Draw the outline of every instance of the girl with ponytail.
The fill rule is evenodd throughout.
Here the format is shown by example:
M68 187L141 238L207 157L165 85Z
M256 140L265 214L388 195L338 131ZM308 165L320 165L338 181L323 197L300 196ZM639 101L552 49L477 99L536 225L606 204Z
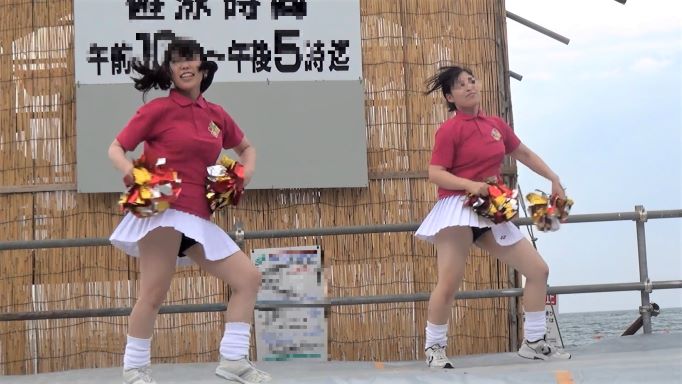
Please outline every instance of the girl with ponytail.
M152 89L169 90L168 96L154 99L140 107L110 146L108 153L113 165L128 179L134 165L125 155L143 142L145 159L152 165L160 158L165 158L166 166L177 171L181 184L180 194L168 209L150 217L140 218L128 213L110 236L111 243L129 255L139 258L140 292L129 319L128 337L123 360L123 379L125 384L143 384L156 383L151 376L151 341L156 317L169 289L176 266L194 262L203 270L227 283L232 293L225 317L224 333L219 347L220 361L215 374L229 381L243 383L262 383L270 380L270 375L255 368L248 358L252 316L261 281L260 272L227 234L210 220L211 212L205 193L207 167L215 164L222 149L234 149L244 167L244 185L248 184L255 170L256 151L232 117L219 105L207 101L202 94L210 87L218 64L206 59L199 44L192 40L176 38L169 44L161 64L149 67L137 61L132 68L141 75L134 80L134 87L145 95Z
M435 134L434 145L428 170L429 180L438 187L438 201L417 230L416 237L435 244L437 253L438 281L429 299L426 333L425 353L427 366L437 368L454 368L446 354L448 323L454 297L463 279L466 261L471 245L475 244L520 272L526 277L523 301L525 312L525 339L517 354L529 359L569 359L571 355L546 342L545 296L549 269L543 259L515 225L508 221L497 224L482 216L477 215L467 203L467 195L487 196L490 183L501 182L501 166L505 155L509 155L551 182L553 194L565 199L565 194L558 177L541 158L522 143L511 128L499 117L485 114L481 107L481 88L472 71L461 66L448 66L442 68L427 81L427 94L441 91L450 112L457 112L439 127Z

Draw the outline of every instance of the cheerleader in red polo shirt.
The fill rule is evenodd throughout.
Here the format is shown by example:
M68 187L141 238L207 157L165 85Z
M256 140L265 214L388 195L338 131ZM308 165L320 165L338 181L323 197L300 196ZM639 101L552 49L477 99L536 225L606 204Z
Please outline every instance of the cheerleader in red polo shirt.
M219 347L221 358L215 374L230 381L242 383L261 383L270 380L269 375L256 369L248 359L251 323L257 294L261 283L261 274L250 260L224 231L210 221L211 211L205 193L207 167L215 164L221 149L232 149L238 154L245 171L245 185L251 178L255 170L256 152L238 126L223 108L204 99L202 94L210 86L218 64L202 59L202 48L192 40L176 39L169 44L162 65L151 69L137 63L134 69L143 76L135 80L135 88L145 93L152 88L171 89L168 96L155 99L142 106L118 135L107 151L113 164L128 179L134 164L124 155L144 142L144 157L152 164L159 158L165 158L168 167L177 171L181 184L181 193L168 209L151 217L140 218L128 213L110 237L112 244L128 254L139 258L140 276L140 293L130 316L123 375L125 384L146 384L155 382L151 377L151 339L157 313L165 298L177 265L193 261L204 270L229 284L232 292L225 318L225 331Z
M504 156L508 154L551 182L553 194L566 198L558 177L541 158L520 142L511 128L499 117L485 115L481 108L480 86L469 69L452 66L443 68L429 80L427 94L439 90L445 96L450 112L457 112L439 127L436 133L429 169L429 180L438 186L438 201L416 232L417 237L435 244L437 252L438 282L429 299L425 349L426 361L429 367L454 368L446 355L448 319L455 294L461 283L470 246L474 243L517 270L526 277L523 301L525 313L525 338L518 354L527 359L570 359L569 354L547 343L545 339L546 322L545 303L548 267L536 250L515 225L509 222L497 224L477 214L465 203L467 194L487 196L489 186L486 182L500 180L501 166Z

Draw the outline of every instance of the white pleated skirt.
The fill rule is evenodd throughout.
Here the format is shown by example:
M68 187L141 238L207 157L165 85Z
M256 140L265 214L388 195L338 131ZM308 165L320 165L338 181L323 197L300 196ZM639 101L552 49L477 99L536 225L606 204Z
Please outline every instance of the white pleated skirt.
M171 227L200 243L203 247L206 259L214 261L226 258L240 250L236 243L219 227L212 222L192 214L170 208L159 214L145 218L140 218L128 213L114 231L109 239L112 244L130 256L139 257L138 241L155 228L162 227ZM191 264L191 258L178 256L177 261L178 266Z
M434 206L415 233L416 238L418 238L435 244L435 238L437 233L446 228L456 226L461 226L483 228L490 227L497 243L502 246L507 246L512 245L523 239L523 235L519 229L512 222L507 222L496 224L489 220L480 216L470 207L465 205L466 200L466 196L458 195L460 196L450 196L439 200Z

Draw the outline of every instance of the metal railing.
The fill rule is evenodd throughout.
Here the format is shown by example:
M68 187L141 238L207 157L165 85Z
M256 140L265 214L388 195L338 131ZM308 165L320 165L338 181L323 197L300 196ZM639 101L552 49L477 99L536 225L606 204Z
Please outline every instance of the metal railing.
M562 286L548 287L548 294L570 294L627 291L640 291L641 295L640 311L645 335L652 332L651 315L654 310L650 301L650 293L655 289L682 289L682 280L650 281L648 274L645 231L645 222L654 219L682 218L682 209L672 210L646 211L643 206L637 205L634 211L628 212L605 213L574 215L569 217L567 223L603 222L614 221L636 221L640 282ZM264 239L294 237L316 237L320 236L381 233L412 232L418 228L418 222L408 224L397 224L320 228L253 231L247 232L238 226L235 231L227 233L238 243L251 239ZM428 301L430 292L421 292L410 294L345 297L314 301L258 301L255 309L268 309L286 307L323 307L349 305ZM109 308L0 313L0 321L11 321L94 317L128 316L133 308L127 307ZM77 239L14 241L0 242L0 250L10 250L79 247L111 245L107 238L85 238ZM456 294L455 299L467 299L513 297L522 296L523 288L511 288L509 289L463 291ZM210 304L174 305L163 306L158 313L224 312L227 306L223 303ZM533 225L528 217L514 220L515 225Z

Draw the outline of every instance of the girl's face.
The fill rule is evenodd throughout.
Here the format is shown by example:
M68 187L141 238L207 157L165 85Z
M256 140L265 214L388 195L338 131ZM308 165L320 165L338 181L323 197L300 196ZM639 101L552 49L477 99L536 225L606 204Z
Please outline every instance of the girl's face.
M465 71L463 71L451 87L451 92L445 96L449 102L456 104L457 110L469 110L478 106L481 101L480 86L474 76Z
M171 56L170 67L173 83L177 89L189 94L199 94L201 82L205 75L204 71L200 71L199 69L201 62L199 55L196 55L190 58L179 56L176 52Z

